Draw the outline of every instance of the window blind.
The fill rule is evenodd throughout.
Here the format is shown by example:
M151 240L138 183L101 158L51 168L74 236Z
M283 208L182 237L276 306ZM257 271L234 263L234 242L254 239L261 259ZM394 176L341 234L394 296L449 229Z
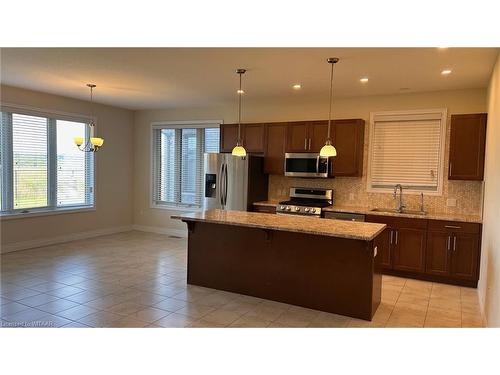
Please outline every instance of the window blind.
M48 205L48 134L48 122L47 118L26 115L12 114L12 121L13 178L13 209L19 209L43 207Z
M203 152L219 152L219 128L215 128L212 123L211 127L193 126L186 125L182 126L157 128L153 128L153 204L158 205L164 205L180 207L201 207L203 190Z
M89 131L86 123L32 115L25 113L13 113L4 111L0 113L1 117L0 136L0 155L1 167L0 180L2 191L0 195L0 207L3 214L16 213L16 211L27 212L34 210L54 210L60 207L88 207L94 205L94 154L79 151L72 141L75 136L89 137Z
M442 150L442 124L440 119L421 119L414 121L408 119L404 120L387 121L379 120L372 124L369 181L371 189L384 189L393 188L397 183L408 189L424 191L438 191L439 182L442 178L440 170Z

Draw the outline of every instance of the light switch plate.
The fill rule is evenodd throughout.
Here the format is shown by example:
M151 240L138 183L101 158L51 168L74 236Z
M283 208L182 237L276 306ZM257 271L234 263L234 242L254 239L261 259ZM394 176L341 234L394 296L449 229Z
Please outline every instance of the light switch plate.
M446 205L449 207L456 207L457 203L457 200L453 198L448 198L446 202Z

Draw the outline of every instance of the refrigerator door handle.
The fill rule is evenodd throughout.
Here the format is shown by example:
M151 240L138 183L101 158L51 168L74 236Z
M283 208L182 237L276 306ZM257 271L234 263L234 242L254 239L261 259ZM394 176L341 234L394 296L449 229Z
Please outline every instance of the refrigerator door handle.
M222 209L224 205L223 200L223 177L224 169L224 165L222 162L220 169L218 185L219 193L219 198L221 206Z
M227 164L225 164L224 182L224 205L228 204L227 203L227 198L228 180L228 175Z

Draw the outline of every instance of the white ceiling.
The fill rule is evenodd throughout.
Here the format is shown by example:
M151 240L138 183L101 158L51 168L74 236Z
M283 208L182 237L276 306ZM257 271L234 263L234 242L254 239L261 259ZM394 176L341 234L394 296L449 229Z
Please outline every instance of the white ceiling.
M329 57L339 57L340 61L335 68L335 96L345 97L486 87L499 49L489 48L240 48L2 48L1 53L1 83L81 99L88 99L88 90L84 84L91 82L97 84L95 95L96 102L132 109L149 109L179 107L198 107L219 105L234 100L239 80L234 70L241 67L249 69L243 78L243 86L247 96L264 100L295 95L311 96L328 95L330 65L325 61ZM290 87L295 83L302 83L302 89L297 92ZM448 68L454 71L448 76L443 76L439 73ZM369 78L369 83L361 84L358 79L364 76Z

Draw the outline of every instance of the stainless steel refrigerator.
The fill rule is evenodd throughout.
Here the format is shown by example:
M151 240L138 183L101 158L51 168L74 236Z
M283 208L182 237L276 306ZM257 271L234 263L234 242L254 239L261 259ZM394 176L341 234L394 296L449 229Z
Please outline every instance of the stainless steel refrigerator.
M250 155L244 158L222 153L204 153L204 190L203 209L205 210L217 208L221 209L234 210L251 211L253 202L266 200L268 193L268 175L263 172L264 164L263 157Z

